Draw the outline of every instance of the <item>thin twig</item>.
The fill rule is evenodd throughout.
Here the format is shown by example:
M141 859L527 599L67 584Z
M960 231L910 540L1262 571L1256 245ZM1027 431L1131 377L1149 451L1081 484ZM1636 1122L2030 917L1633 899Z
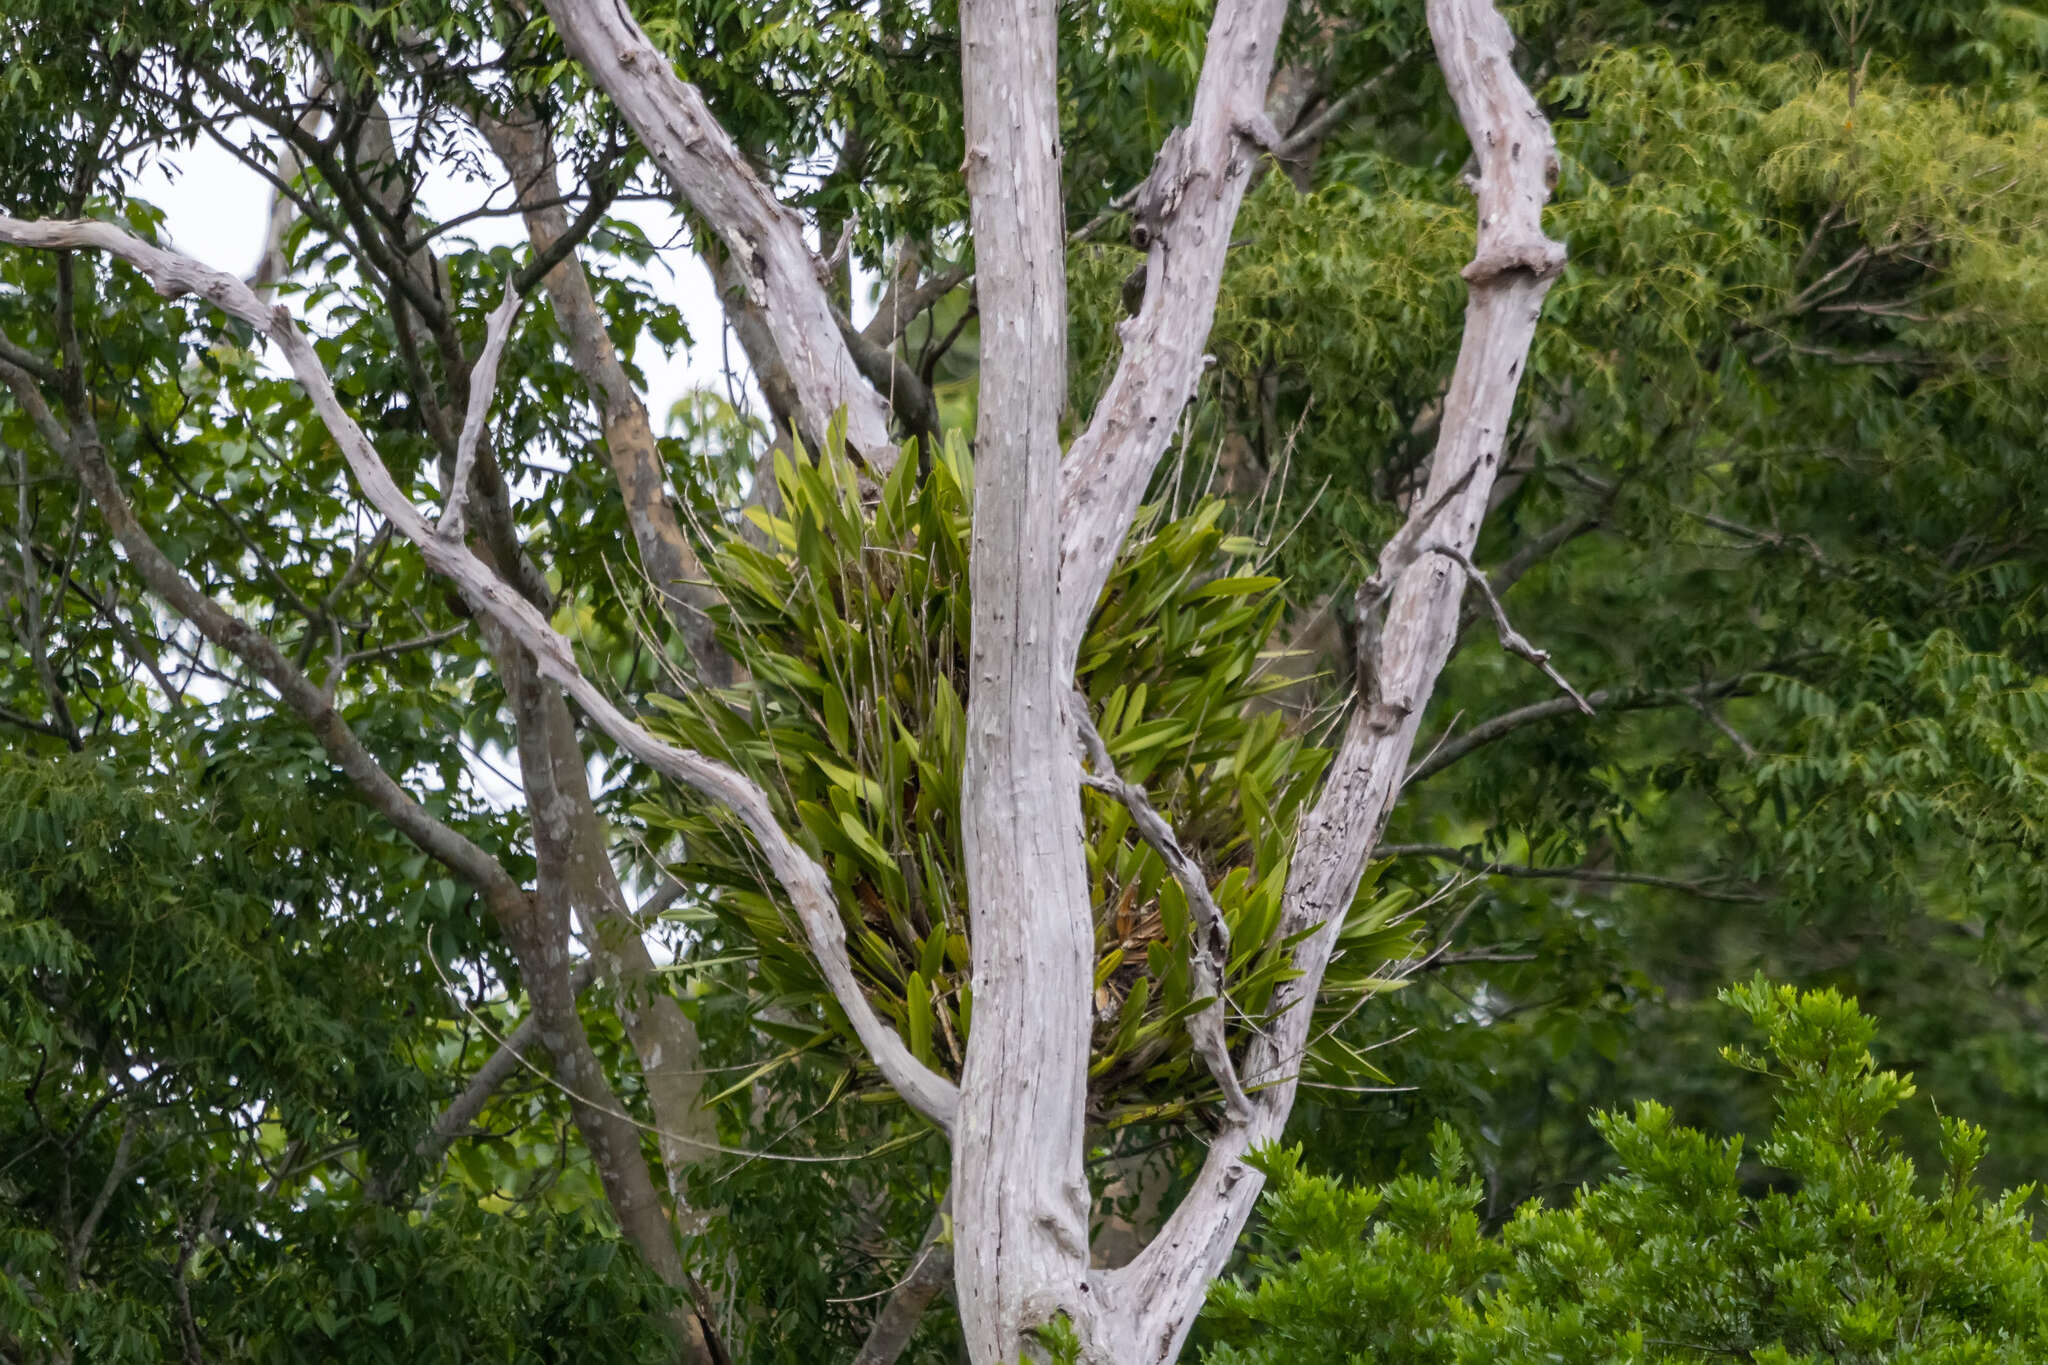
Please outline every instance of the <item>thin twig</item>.
M1134 829L1157 852L1183 890L1198 923L1190 955L1194 991L1212 996L1211 1003L1187 1019L1191 1040L1224 1093L1232 1118L1248 1122L1252 1111L1231 1059L1224 1030L1223 985L1230 955L1229 931L1203 874L1142 788L1121 778L1092 719L1085 699L1077 690L1070 709L1094 772L1083 774L1083 783L1118 800L1131 813Z
M1423 857L1446 862L1486 875L1523 879L1567 880L1592 883L1640 885L1681 892L1707 900L1731 903L1762 903L1768 898L1759 891L1721 890L1704 883L1662 876L1577 867L1551 868L1494 862L1450 845L1385 845L1376 850L1376 855L1388 857Z
M1484 574L1463 550L1439 541L1424 546L1424 553L1436 553L1451 559L1464 571L1473 585L1478 589L1495 620L1502 648L1533 663L1559 688L1569 696L1587 716L1594 715L1594 708L1551 663L1549 653L1538 648L1512 626L1498 597Z
M435 531L444 537L461 537L466 489L495 390L499 365L512 325L523 299L509 281L503 300L487 321L485 342L469 378L467 403L443 512Z

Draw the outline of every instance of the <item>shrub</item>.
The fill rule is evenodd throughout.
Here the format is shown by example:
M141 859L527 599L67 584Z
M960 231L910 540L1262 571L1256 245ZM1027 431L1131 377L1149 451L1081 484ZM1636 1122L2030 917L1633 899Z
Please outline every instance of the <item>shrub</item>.
M1876 1067L1868 1049L1875 1028L1853 1002L1830 991L1803 993L1757 981L1722 993L1763 1035L1763 1053L1728 1049L1728 1061L1770 1077L1778 1093L1771 1135L1748 1163L1742 1138L1717 1139L1675 1124L1668 1109L1650 1101L1594 1120L1624 1170L1561 1208L1526 1205L1495 1235L1483 1231L1477 1210L1482 1193L1449 1130L1438 1131L1435 1176L1408 1176L1368 1191L1302 1172L1297 1151L1269 1151L1261 1159L1273 1184L1248 1275L1217 1285L1205 1321L1209 1365L1364 1363L1396 1365L1532 1365L1554 1362L1648 1365L1749 1360L1764 1365L2019 1365L2048 1359L2048 1251L2033 1238L2028 1187L1989 1199L1971 1181L1987 1141L1982 1128L1942 1117L1942 1173L1924 1178L1883 1125L1915 1091L1908 1077Z

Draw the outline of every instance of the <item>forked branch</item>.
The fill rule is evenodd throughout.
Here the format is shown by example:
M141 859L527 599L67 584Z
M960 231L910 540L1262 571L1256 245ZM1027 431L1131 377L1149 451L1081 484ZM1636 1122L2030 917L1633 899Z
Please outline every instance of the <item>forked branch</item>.
M1219 1133L1192 1190L1132 1265L1104 1277L1103 1297L1116 1303L1114 1358L1134 1362L1171 1362L1251 1210L1262 1181L1244 1159L1254 1146L1280 1137L1293 1102L1318 994L1369 854L1398 795L1422 712L1455 640L1464 576L1443 555L1381 556L1388 575L1384 620L1370 663L1381 705L1355 710L1322 792L1299 826L1278 933L1300 937L1294 950L1295 977L1277 988L1271 1015L1247 1047L1244 1070L1254 1094L1254 1123ZM1478 236L1476 255L1463 273L1470 287L1466 325L1422 502L1429 537L1470 556L1491 493L1542 300L1564 263L1564 248L1543 234L1540 214L1559 169L1549 125L1511 65L1512 35L1489 0L1427 0L1427 14L1440 65L1477 158Z
M1070 674L1083 634L1150 479L1200 378L1233 226L1259 156L1278 145L1264 108L1275 52L1286 11L1286 0L1236 0L1216 6L1189 123L1165 139L1149 178L1134 195L1134 236L1148 253L1143 304L1119 329L1123 353L1087 427L1074 442L1062 467L1059 638L1063 668Z
M905 1100L941 1127L950 1125L957 1103L957 1087L917 1059L875 1012L854 974L827 873L781 827L764 792L750 779L722 764L659 740L618 709L579 669L570 645L535 608L464 544L440 535L393 478L373 444L342 406L312 346L286 309L266 303L241 280L142 241L108 223L87 221L26 221L0 215L0 243L44 249L84 248L103 251L141 270L166 298L195 294L249 325L281 351L369 501L419 550L429 567L455 584L474 611L493 620L534 657L541 676L561 687L615 743L651 768L699 792L737 817L759 844L798 915L806 941L865 1049ZM472 406L488 402L487 394L471 394Z
M1496 624L1502 648L1532 663L1562 691L1574 701L1582 713L1589 716L1594 714L1594 706L1552 665L1550 653L1539 648L1513 627L1499 598L1483 573L1465 551L1440 542L1433 542L1424 547L1424 551L1448 557L1461 568L1474 588L1478 590Z

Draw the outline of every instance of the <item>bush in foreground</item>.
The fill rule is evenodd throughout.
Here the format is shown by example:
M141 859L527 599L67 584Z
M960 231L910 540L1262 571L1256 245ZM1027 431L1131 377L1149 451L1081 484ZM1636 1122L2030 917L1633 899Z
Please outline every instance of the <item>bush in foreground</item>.
M1908 1077L1877 1068L1868 1049L1876 1028L1853 1003L1830 991L1803 993L1758 981L1722 994L1761 1031L1763 1052L1729 1049L1728 1061L1771 1077L1777 1088L1776 1122L1752 1161L1741 1138L1717 1139L1675 1124L1669 1110L1653 1101L1594 1120L1623 1167L1622 1174L1581 1192L1569 1208L1526 1206L1495 1235L1481 1230L1480 1191L1454 1138L1439 1132L1436 1176L1407 1176L1370 1191L1302 1173L1296 1151L1267 1153L1271 1190L1248 1275L1218 1285L1207 1312L1208 1365L1363 1365L1667 1365L1735 1361L1774 1365L2028 1365L2048 1359L2048 1249L2034 1239L2027 1187L1988 1199L1972 1182L1986 1133L1961 1119L1941 1118L1943 1171L1923 1177L1884 1124L1915 1091Z

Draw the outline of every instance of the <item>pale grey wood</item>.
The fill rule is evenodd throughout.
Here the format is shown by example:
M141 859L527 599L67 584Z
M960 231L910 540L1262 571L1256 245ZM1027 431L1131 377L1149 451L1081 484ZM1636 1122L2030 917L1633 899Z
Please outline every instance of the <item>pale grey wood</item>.
M692 207L710 223L735 261L796 392L805 441L815 445L843 407L848 445L878 474L892 468L898 451L889 433L887 401L860 373L838 328L816 256L804 239L802 219L770 192L708 109L699 90L680 78L619 0L546 0L546 7L572 56L613 100L650 155Z
M1150 479L1200 378L1232 230L1244 193L1262 148L1275 142L1264 104L1288 0L1224 0L1215 12L1189 122L1166 140L1134 210L1148 255L1145 296L1138 313L1118 327L1123 352L1085 430L1074 441L1063 472L1059 626L1062 657L1069 673L1086 627Z
M1094 940L1078 796L1081 773L1065 694L1079 635L1200 368L1231 227L1257 149L1273 140L1261 110L1285 0L1228 0L1218 9L1190 124L1169 139L1135 204L1149 255L1146 303L1124 329L1125 353L1102 403L1062 470L1057 432L1065 395L1065 312L1055 77L1056 15L1051 0L965 0L962 11L970 191L984 347L972 569L975 607L964 800L976 1015L960 1090L915 1060L860 993L825 873L776 824L764 793L735 771L655 739L609 704L542 616L454 538L436 535L344 411L297 326L237 282L101 224L0 222L0 242L108 250L146 271L164 294L199 293L258 329L285 354L371 501L617 743L659 771L720 801L746 824L796 908L806 939L869 1053L906 1100L953 1132L956 1283L972 1359L986 1365L1034 1352L1029 1329L1066 1314L1093 1365L1164 1365L1173 1360L1256 1199L1260 1180L1242 1158L1285 1127L1317 993L1366 859L1400 790L1423 708L1455 640L1467 561L1485 513L1541 302L1564 259L1539 222L1557 167L1548 126L1510 65L1511 35L1488 0L1428 0L1430 31L1476 156L1479 229L1464 336L1426 489L1368 581L1371 689L1351 720L1325 788L1300 829L1279 933L1306 932L1273 1013L1246 1048L1249 1117L1218 1132L1194 1188L1136 1260L1116 1272L1087 1270L1088 1193L1082 1161ZM619 6L552 0L550 11L583 23L580 52L686 191L705 196L785 361L796 343L806 370L805 421L817 422L821 393L859 391L822 286L803 288L813 259L791 214L775 203Z
M1379 701L1355 710L1324 789L1299 830L1279 935L1313 930L1295 950L1296 977L1277 990L1272 1014L1248 1046L1244 1069L1255 1105L1254 1122L1220 1132L1193 1187L1150 1245L1127 1268L1098 1277L1097 1298L1104 1311L1103 1358L1124 1365L1165 1365L1175 1359L1213 1278L1220 1273L1261 1188L1261 1176L1242 1160L1253 1147L1280 1137L1294 1099L1315 999L1369 854L1399 793L1422 711L1455 639L1464 574L1446 555L1413 553L1433 539L1469 556L1486 509L1542 300L1564 262L1564 248L1543 234L1540 215L1558 171L1549 125L1511 66L1512 36L1489 0L1429 0L1427 12L1441 65L1478 159L1478 247L1464 273L1470 287L1466 324L1428 482L1412 522L1389 545L1405 548L1393 570L1373 666Z
M912 1106L943 1127L950 1127L959 1097L954 1084L917 1060L894 1031L878 1017L853 974L843 927L826 872L779 826L764 791L740 773L701 755L660 741L621 712L579 669L569 642L551 627L544 616L461 541L441 536L397 484L367 436L343 408L313 348L286 309L267 304L240 280L139 240L109 223L81 221L25 221L0 214L0 243L47 249L84 248L104 251L143 271L166 298L195 294L243 321L276 346L305 390L368 501L421 550L429 567L455 584L478 615L487 616L534 656L540 676L559 686L614 742L657 771L726 806L753 834L796 911L808 945L861 1042L886 1078Z
M1083 1161L1095 929L1083 854L1079 772L1057 644L1054 583L1059 553L1060 418L1065 398L1066 320L1054 0L963 0L960 8L968 187L982 321L971 575L973 615L962 801L974 1000L953 1149L956 1296L969 1355L976 1362L1012 1362L1034 1352L1027 1333L1062 1311L1080 1319L1086 1312L1089 1193Z

